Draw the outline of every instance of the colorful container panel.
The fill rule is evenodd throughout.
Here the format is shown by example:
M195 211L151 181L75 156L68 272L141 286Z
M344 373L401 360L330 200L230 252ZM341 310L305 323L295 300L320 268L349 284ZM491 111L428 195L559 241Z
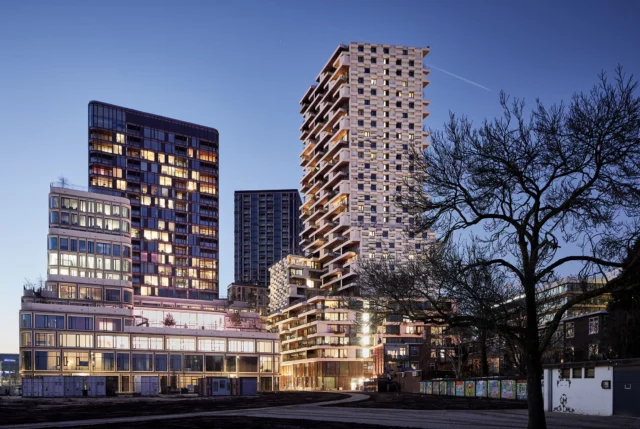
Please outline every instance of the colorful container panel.
M447 395L450 396L455 396L455 381L447 381Z
M506 399L514 399L516 398L515 393L515 380L502 380L501 383L501 398Z
M445 381L441 381L440 384L440 394L443 395L449 395L450 393L448 387L448 385L449 383Z
M464 381L460 380L459 380L455 382L455 396L459 396L461 397L465 395L464 388Z
M526 380L518 380L517 383L517 390L516 394L518 400L527 400L528 396L527 391L527 384Z
M475 395L475 381L469 380L464 382L465 390L465 396L470 397L474 397Z
M500 397L500 381L498 380L488 380L488 397L491 398L499 399Z
M480 397L487 397L487 381L485 380L477 380L476 383L475 389L476 391L475 396Z

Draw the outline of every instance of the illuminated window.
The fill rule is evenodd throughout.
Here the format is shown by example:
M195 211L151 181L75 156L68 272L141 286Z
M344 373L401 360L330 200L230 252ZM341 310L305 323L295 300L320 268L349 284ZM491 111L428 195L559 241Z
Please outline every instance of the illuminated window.
M116 142L119 143L125 143L125 138L124 134L118 133L116 133Z
M155 160L155 152L148 150L142 150L141 153L141 158L146 160L154 162Z
M216 195L216 187L214 186L207 185L201 184L200 187L200 192L203 193Z

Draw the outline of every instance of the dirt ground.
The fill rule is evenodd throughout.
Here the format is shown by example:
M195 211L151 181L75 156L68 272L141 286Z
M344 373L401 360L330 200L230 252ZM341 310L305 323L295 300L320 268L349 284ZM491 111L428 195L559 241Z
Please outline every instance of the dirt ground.
M366 393L370 395L369 400L351 403L337 404L333 406L340 407L377 408L412 409L419 410L482 410L489 409L493 410L498 409L526 409L527 405L526 401L505 400L492 399L437 396L406 393L397 394L395 393Z
M221 397L215 398L175 397L137 398L128 397L106 398L31 398L9 397L0 399L0 421L2 425L88 419L100 417L118 417L184 413L191 412L220 411L234 409L257 408L336 400L347 396L336 393L314 392L280 392L278 393L267 393L254 397ZM174 428L184 427L176 419ZM158 425L157 421L148 423L153 424ZM211 428L211 420L207 425ZM305 426L289 426L293 428Z
M388 426L372 425L336 422L304 420L274 419L266 419L250 417L229 417L215 418L209 417L205 418L170 420L164 420L160 427L157 421L144 422L138 423L129 423L119 426L123 428L144 429L156 429L159 427L171 429L203 428L214 429L354 429L355 427L365 429L388 429ZM88 426L87 429L113 429L113 425Z

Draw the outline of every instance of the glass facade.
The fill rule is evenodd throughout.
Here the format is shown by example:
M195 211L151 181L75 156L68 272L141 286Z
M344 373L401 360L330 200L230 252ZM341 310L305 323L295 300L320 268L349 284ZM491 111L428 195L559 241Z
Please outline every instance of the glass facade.
M235 191L235 205L234 209L235 219L234 261L235 283L269 286L269 268L275 263L290 254L301 254L299 245L301 229L300 211L301 199L297 189L287 190Z
M132 280L135 295L213 300L218 297L218 131L214 129L98 102L90 102L89 107L89 186L91 191L128 198L131 202ZM58 217L62 223L62 215L51 214Z

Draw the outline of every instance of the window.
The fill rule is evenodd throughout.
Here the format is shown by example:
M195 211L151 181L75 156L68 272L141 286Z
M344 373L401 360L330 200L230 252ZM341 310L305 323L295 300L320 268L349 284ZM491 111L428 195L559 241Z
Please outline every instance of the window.
M130 362L128 353L124 354L125 353L117 353L117 370L120 371L129 371L129 364Z
M573 338L574 336L574 322L567 322L566 325L566 338Z
M568 368L564 368L560 370L560 378L562 379L566 379L570 378L570 376L571 370Z
M120 302L121 291L116 289L105 289L105 301L116 302Z
M364 82L364 78L360 77L359 77L357 81L359 85L360 84L363 84Z
M44 315L36 315L35 320L35 327L41 329L41 328L58 329L64 329L64 316Z
M79 299L84 300L101 300L101 288L97 287L85 287L81 286L79 289ZM81 262L80 266L83 267L83 265Z
M71 352L63 351L63 363L66 370L89 370L89 352Z
M22 314L21 317L21 322L20 327L23 328L31 328L32 326L32 321L31 314Z
M153 371L153 354L143 354L133 353L132 356L132 371Z
M365 99L364 102L365 105L370 105L370 101L369 99Z
M363 52L364 50L364 46L362 45L358 45L358 52Z
M70 347L89 348L93 347L93 334L59 334L58 341L58 347Z
M171 356L170 354L170 371L181 371L182 369L182 359L181 361L182 356L180 355L176 355L172 354Z
M170 337L166 337L166 346L167 350L179 350L196 351L196 342L195 338Z
M22 370L31 370L32 368L32 356L31 351L22 351L20 361Z
M102 331L109 331L122 332L122 320L113 318L97 318L96 321L97 330Z
M406 56L407 54L408 56L408 51L407 49L403 49L402 52L402 54Z
M155 371L160 372L167 371L168 367L167 355L165 354L156 354L155 357Z
M218 352L225 352L225 339L218 339L198 338L198 351L211 352L211 351Z
M53 333L35 333L35 346L38 347L55 347L55 334Z
M93 317L68 316L68 329L73 330L93 330Z
M273 370L273 360L271 356L260 356L259 361L259 371L262 372L272 372Z
M253 340L247 340L249 341L241 340L229 340L228 343L229 352L250 353L255 353L255 344Z
M22 332L20 338L20 345L23 346L32 346L32 337L31 332Z
M200 372L204 371L203 370L203 360L202 355L184 355L184 371Z
M585 371L584 378L595 378L595 368L593 367L589 368L585 368Z
M126 349L130 349L130 341L128 335L97 335L96 342L97 348L105 348Z
M72 285L60 284L59 289L59 297L62 299L76 299L76 286Z
M58 248L58 238L56 237L50 237L49 240L49 244L48 249L51 250L57 250Z
M582 378L582 368L573 368L573 378Z
M364 89L362 88L358 88L357 91L358 94L360 95L364 94Z
M589 320L589 335L599 334L599 317L595 316L597 317L590 317Z
M364 68L364 73L368 73L366 74L370 73L370 68Z
M137 336L133 336L132 343L133 349L146 350L163 350L163 342L162 337L155 337Z
M114 353L108 353L94 352L93 357L93 366L94 370L103 371L113 371L115 367Z
M60 356L58 352L36 351L35 354L35 370L60 370Z
M208 372L222 372L224 369L224 363L223 356L205 356L205 370Z

